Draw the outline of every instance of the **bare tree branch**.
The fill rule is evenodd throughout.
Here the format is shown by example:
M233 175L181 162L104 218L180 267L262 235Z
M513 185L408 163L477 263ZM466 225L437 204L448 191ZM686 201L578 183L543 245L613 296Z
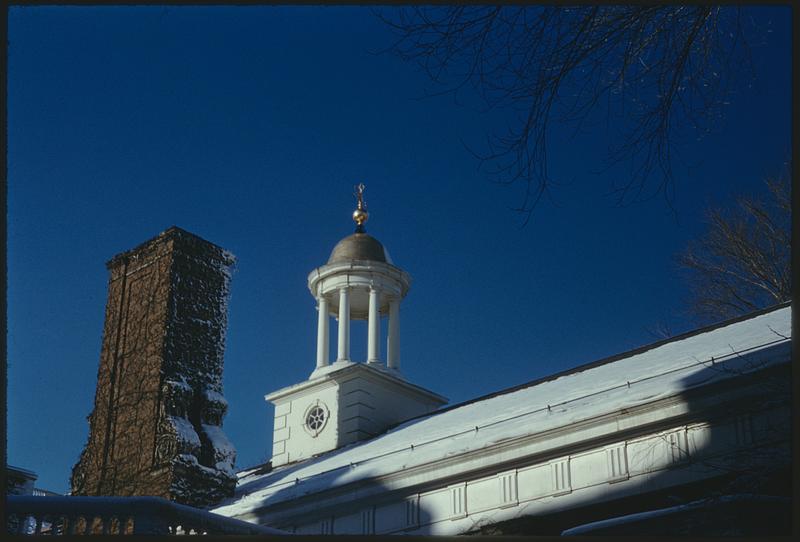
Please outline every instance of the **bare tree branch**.
M772 200L767 204L751 197L739 197L737 208L727 212L717 209L709 210L707 217L709 227L704 237L691 243L683 253L677 256L678 263L687 274L693 298L691 310L700 321L724 319L791 299L790 236L791 210L789 204L788 172L784 177L765 181Z
M612 187L620 205L661 193L671 205L673 141L688 128L701 136L715 124L728 100L729 83L748 59L737 7L600 5L571 7L549 6L414 6L377 15L396 32L397 39L390 49L404 60L416 62L444 92L456 94L469 84L478 91L489 108L506 107L518 113L518 122L503 134L492 134L484 152L472 151L494 180L507 184L523 183L525 190L519 211L528 215L553 182L549 174L547 144L551 122L573 123L578 132L604 101L609 130L616 132L609 138L608 167L627 161L631 173Z

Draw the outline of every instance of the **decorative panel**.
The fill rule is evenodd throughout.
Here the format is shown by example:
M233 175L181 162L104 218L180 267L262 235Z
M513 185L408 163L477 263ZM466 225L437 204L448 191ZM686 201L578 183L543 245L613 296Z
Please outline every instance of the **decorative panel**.
M333 534L333 518L326 518L320 521L320 528L319 532L324 535Z
M688 459L688 444L686 436L686 430L683 428L664 435L669 449L668 456L672 464L679 463Z
M374 506L369 508L361 512L361 534L374 534L375 530L374 517Z
M569 457L562 460L550 462L552 479L552 491L556 494L570 492L571 488L569 465Z
M449 487L451 504L451 519L463 517L467 516L466 499L466 483Z
M498 482L499 496L500 507L511 506L518 504L517 479L517 470L498 474L497 478Z
M628 479L629 475L627 460L626 446L624 443L605 449L606 457L608 481L612 482Z
M419 522L419 498L416 494L414 497L410 499L405 502L405 521L406 527L414 527L418 526Z

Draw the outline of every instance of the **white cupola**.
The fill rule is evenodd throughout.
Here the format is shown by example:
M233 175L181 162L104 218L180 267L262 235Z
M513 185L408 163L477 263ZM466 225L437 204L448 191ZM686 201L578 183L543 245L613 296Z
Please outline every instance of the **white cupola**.
M368 215L363 195L364 185L359 184L356 194L358 202L352 217L357 225L355 233L341 240L334 248L326 264L313 270L308 276L308 287L318 304L316 365L308 380L269 394L265 398L275 405L272 466L301 460L382 433L391 426L416 416L433 411L447 402L446 398L406 381L400 372L399 339L399 306L409 289L411 279L407 273L394 265L386 250L378 240L366 233L364 226ZM352 319L368 320L367 358L363 363L350 358L350 323ZM332 363L330 359L330 319L333 315L337 320L337 357ZM381 356L380 318L388 317L385 363Z

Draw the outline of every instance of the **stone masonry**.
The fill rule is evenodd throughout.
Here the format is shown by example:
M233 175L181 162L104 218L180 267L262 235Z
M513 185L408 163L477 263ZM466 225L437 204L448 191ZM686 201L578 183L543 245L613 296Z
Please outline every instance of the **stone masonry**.
M230 275L235 259L231 253L174 226L136 248L113 257L106 265L110 272L104 328L94 408L88 418L90 428L87 444L72 472L72 495L160 496L200 508L212 504L233 493L235 451L220 428L228 405L222 394L222 374Z

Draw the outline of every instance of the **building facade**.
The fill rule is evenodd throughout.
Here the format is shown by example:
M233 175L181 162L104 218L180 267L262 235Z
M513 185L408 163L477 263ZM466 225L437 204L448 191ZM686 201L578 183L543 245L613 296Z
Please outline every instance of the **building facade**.
M327 264L310 273L308 286L319 304L317 365L307 380L265 396L276 405L273 463L238 473L237 492L213 511L217 513L302 534L556 534L578 525L628 514L638 514L707 498L776 497L783 504L790 493L791 451L791 308L788 304L706 328L444 409L445 398L406 382L399 371L399 304L411 280L387 258L382 244L367 235L358 219L358 229L335 247ZM789 529L789 507L772 505L773 516L745 517L741 513L716 524L726 534L745 534L762 529ZM359 364L348 358L349 322L352 317L368 319L368 359ZM386 364L380 360L377 319L384 314L390 317ZM339 316L337 361L328 363L329 315Z

